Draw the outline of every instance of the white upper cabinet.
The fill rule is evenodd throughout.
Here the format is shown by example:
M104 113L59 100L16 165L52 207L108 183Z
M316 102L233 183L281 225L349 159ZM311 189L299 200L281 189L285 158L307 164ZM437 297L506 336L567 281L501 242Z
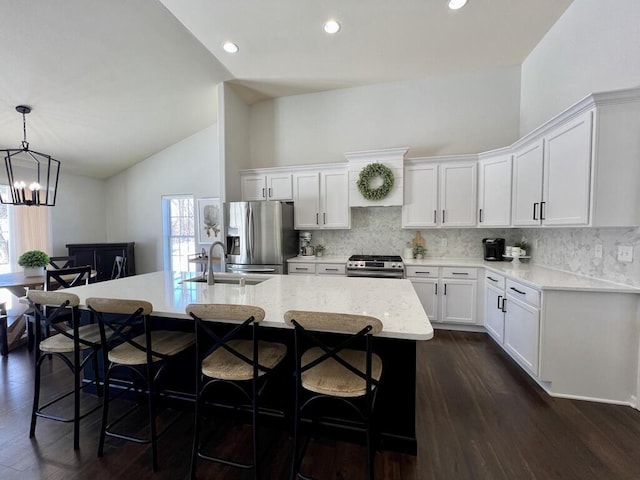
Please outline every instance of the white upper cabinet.
M270 200L290 201L293 199L292 176L292 172L275 172L271 173L243 173L241 176L241 193L243 201Z
M640 225L640 145L637 138L640 127L640 89L602 93L590 95L516 143L514 147L513 166L512 226L583 226L604 227Z
M420 163L405 166L405 177L404 204L402 208L402 227L408 228L413 227L437 226L438 192L438 164L428 163Z
M405 166L405 183L404 202L402 210L402 228L425 227L467 227L476 225L476 200L477 166L476 161L455 161L433 162L434 158L428 159L414 159L408 160Z
M348 186L348 172L346 168L304 171L293 173L294 221L294 229L350 229L349 191Z
M513 156L513 163L512 222L514 226L540 225L540 211L542 199L543 164L543 142L540 140L516 149Z
M512 154L501 152L488 154L479 161L478 168L478 227L505 227L511 225L511 210Z

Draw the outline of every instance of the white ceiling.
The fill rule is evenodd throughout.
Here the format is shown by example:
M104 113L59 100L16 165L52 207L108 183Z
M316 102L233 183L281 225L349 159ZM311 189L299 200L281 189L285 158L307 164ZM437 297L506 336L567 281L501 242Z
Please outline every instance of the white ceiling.
M339 88L520 64L573 0L471 0L462 11L448 11L445 0L55 0L0 0L0 64L5 68L0 78L0 147L18 148L22 139L22 120L14 106L25 103L34 109L27 117L27 137L32 149L52 155L73 173L106 178L217 121L215 84L230 79L249 103L265 98ZM321 26L330 16L339 20L343 27L337 35L327 37ZM241 51L233 56L221 51L225 40L237 42Z

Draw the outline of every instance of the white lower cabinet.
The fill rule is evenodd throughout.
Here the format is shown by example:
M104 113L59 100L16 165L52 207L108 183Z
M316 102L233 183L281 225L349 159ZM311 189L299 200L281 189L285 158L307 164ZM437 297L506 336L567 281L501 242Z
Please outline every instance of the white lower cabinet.
M477 269L473 268L431 267L407 266L406 275L411 282L431 322L440 323L463 324L477 324Z
M288 274L293 275L339 275L344 276L346 273L346 263L336 263L304 262L306 263L298 262L287 262L288 266Z
M505 279L500 275L490 272L485 272L485 293L484 316L484 325L489 335L493 337L496 342L503 345L504 337L505 301Z
M295 274L312 275L316 274L316 263L306 263L292 262L288 262L288 274L291 275Z
M507 280L504 325L504 348L521 366L537 377L539 370L540 333L540 313L539 306L540 292L511 280Z

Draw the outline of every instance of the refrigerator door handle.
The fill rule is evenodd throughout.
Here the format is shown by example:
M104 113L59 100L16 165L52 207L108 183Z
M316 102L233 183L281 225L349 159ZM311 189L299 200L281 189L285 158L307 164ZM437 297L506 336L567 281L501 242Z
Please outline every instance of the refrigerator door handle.
M254 238L254 225L253 210L250 204L249 205L248 210L247 225L248 255L250 259L250 262L253 262Z

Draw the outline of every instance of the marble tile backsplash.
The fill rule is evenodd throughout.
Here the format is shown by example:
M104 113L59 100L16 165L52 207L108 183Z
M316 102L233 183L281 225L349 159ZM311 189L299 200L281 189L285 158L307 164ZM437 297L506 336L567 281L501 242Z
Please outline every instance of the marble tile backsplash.
M408 242L414 238L418 229L401 229L401 207L366 207L366 208L351 208L351 230L326 230L313 232L313 244L321 243L327 247L325 255L378 254L394 254L401 255ZM486 237L502 237L512 243L520 238L517 230L507 229L426 229L419 229L424 240L428 257L475 258L483 258L482 239Z
M640 228L562 228L510 229L426 229L419 229L426 242L427 257L471 258L483 258L482 239L486 237L503 237L509 245L520 240L524 235L530 245L533 263L578 274L640 287ZM412 241L418 229L401 229L401 207L351 208L351 230L335 230L313 231L313 244L325 244L327 255L348 256L352 254L401 254L407 243ZM634 246L634 262L626 263L617 261L617 248L621 245ZM603 258L594 258L594 249L597 244L603 245Z

